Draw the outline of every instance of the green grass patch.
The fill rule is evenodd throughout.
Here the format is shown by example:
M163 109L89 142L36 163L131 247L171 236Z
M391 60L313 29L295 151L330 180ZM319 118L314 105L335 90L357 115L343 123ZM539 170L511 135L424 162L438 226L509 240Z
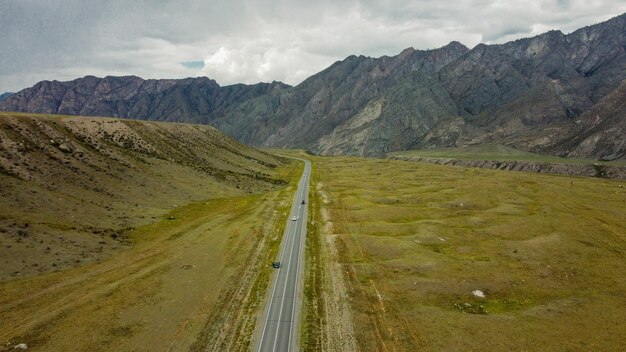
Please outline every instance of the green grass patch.
M329 202L323 206L329 213L338 239L338 261L346 270L350 306L358 347L363 350L515 350L543 351L584 350L581 346L594 346L594 350L619 350L617 341L626 339L623 318L625 312L621 297L626 287L624 254L626 250L626 181L523 173L483 169L459 169L425 163L409 163L393 160L334 157L312 157ZM504 150L512 157L536 160L541 157ZM484 292L485 298L475 297L476 290Z

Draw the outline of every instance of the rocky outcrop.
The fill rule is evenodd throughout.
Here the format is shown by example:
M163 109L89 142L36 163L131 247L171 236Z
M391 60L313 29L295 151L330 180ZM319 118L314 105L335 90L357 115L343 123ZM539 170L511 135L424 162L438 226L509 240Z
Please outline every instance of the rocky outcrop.
M310 77L293 88L278 82L268 84L221 86L207 78L175 80L145 80L135 77L87 77L70 82L41 82L0 102L0 110L125 117L166 121L181 121L210 124L245 143L253 145L302 148L324 155L347 155L380 156L392 151L422 148L458 147L484 143L500 143L522 150L556 155L601 158L624 158L626 151L623 135L623 92L626 79L626 13L608 21L566 34L556 31L499 45L480 44L470 50L456 41L435 50L406 49L396 56L376 58L351 56Z
M601 164L554 163L544 162L522 161L490 160L474 160L443 158L417 157L391 156L390 159L418 162L423 162L441 165L448 165L464 167L493 169L511 171L533 172L551 174L560 174L576 176L598 177L612 179L626 179L626 167Z

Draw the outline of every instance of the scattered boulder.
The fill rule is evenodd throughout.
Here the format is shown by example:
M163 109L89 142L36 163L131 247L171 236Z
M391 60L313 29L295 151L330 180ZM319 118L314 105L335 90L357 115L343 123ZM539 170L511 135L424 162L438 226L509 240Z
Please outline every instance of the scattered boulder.
M483 298L485 298L485 295L483 291L479 290L475 290L473 292L472 290L472 294L476 297Z
M64 143L60 143L57 148L64 153L69 154L73 152L73 149L68 145Z

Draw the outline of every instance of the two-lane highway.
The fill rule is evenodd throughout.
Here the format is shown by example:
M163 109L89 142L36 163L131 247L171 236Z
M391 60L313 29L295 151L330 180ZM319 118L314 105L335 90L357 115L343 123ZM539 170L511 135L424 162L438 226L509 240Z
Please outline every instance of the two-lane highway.
M298 350L300 311L301 313L302 281L305 242L307 226L308 206L308 192L311 167L309 160L297 159L305 162L305 167L294 198L284 235L279 259L281 264L271 290L271 294L262 325L260 327L261 331L257 351L262 352L289 352Z

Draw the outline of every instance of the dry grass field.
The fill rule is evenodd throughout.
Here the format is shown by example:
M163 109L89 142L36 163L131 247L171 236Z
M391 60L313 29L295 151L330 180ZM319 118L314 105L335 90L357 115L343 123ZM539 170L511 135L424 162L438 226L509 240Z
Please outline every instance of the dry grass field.
M0 114L0 350L14 350L13 346L25 343L31 351L247 351L272 270L268 264L276 255L286 220L286 213L303 165L243 146L208 126L157 123L123 120L25 114Z
M324 350L405 351L622 351L626 340L626 182L595 179L451 167L391 160L338 157L328 158L313 157L316 194L320 209L314 221L320 234L317 248L309 246L308 256L327 269L308 273L307 282L317 281L325 285L315 307L308 307L310 324L335 327L309 338L308 346L324 345ZM346 317L352 320L353 334L337 333ZM355 347L342 340L356 338Z

